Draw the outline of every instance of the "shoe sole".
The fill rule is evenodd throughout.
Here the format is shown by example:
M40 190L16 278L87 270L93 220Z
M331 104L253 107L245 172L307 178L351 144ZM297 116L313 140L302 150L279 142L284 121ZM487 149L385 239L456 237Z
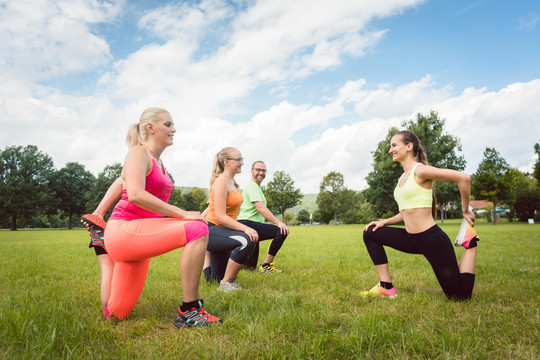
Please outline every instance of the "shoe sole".
M190 328L203 327L207 327L212 326L212 325L217 323L221 324L223 323L223 319L219 321L207 322L203 325L193 324L188 324L182 323L177 325L177 324L173 322L173 326L178 329L183 328Z
M389 299L393 299L399 296L396 294L391 296L382 294L360 294L361 297L366 298L373 298L378 296L382 298Z
M96 215L92 214L86 214L81 217L82 221L86 223L87 223L92 226L92 225L101 229L101 230L105 230L107 223L100 217Z

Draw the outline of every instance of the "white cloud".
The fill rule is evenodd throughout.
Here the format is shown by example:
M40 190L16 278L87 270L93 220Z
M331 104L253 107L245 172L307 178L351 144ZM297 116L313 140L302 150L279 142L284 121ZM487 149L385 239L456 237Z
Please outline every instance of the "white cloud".
M395 88L388 84L379 84L377 90L364 89L365 84L365 80L349 81L340 91L341 101L354 103L355 112L364 117L388 117L417 112L419 108L426 107L422 105L436 103L448 97L449 93L449 88L438 89L434 87L435 83L431 80L431 76L427 75L419 81L401 85Z
M80 1L19 0L5 2L0 13L0 37L2 41L0 48L0 72L6 72L31 80L42 80L75 72L85 71L107 62L111 58L107 42L90 31L89 25L99 22L112 20L118 13L123 0L116 2L99 2L94 0Z
M341 64L343 59L363 56L385 38L386 29L369 29L370 20L396 14L420 1L342 1L339 5L326 1L267 1L229 2L208 0L198 3L175 2L150 12L139 21L140 28L164 40L162 44L147 44L123 59L115 59L114 71L103 74L99 89L85 97L66 94L59 89L37 85L36 81L94 68L111 60L107 41L90 30L94 23L115 20L122 2L22 0L7 3L0 15L0 35L4 40L0 45L0 110L2 114L1 146L34 144L52 156L58 168L68 161L80 161L96 174L109 164L122 160L127 150L124 140L128 125L136 121L145 107L159 105L169 109L177 126L175 145L164 153L164 161L179 185L207 186L214 154L224 146L237 146L246 159L245 171L237 178L242 185L248 180L250 162L263 159L271 171L286 170L305 193L317 193L321 178L331 171L343 172L348 188L363 189L372 161L371 152L385 136L388 128L432 109L447 119L447 131L461 138L469 172L474 172L486 146L494 147L513 165L522 169L530 166L534 143L540 141L540 104L540 80L511 84L498 91L470 88L458 94L449 86L436 84L430 75L401 84L369 84L358 76L343 83L341 89L334 91L335 81L321 94L315 92L309 95L310 102L296 103L288 97L291 83ZM267 85L278 90L284 98L269 104L256 114L243 111L238 101L247 101L253 91ZM244 121L227 119L231 113L244 113Z
M378 96L391 104L392 99L398 98L404 89L416 89L418 97L407 97L408 103L403 102L402 111L379 117L372 117L367 120L336 128L330 128L323 132L319 138L295 149L294 154L287 167L307 192L318 192L318 186L323 176L332 171L340 171L345 175L346 185L354 189L362 189L365 185L364 178L371 169L372 153L379 142L384 139L390 126L399 126L403 121L416 118L416 112L428 114L430 110L438 111L439 116L446 119L446 131L460 138L467 163L466 172L474 174L487 146L494 148L514 167L528 171L532 170L531 156L534 144L540 140L540 105L537 100L540 96L540 79L526 83L514 83L496 92L488 92L484 89L467 88L457 96L452 96L435 88L435 83L431 82L426 86L418 87L417 82L402 85L392 90L363 90L359 97L351 96L359 93L357 90L365 86L365 81L349 82L339 91L341 97L357 104L363 104L363 111L368 114L380 114ZM431 99L434 92L436 100L426 103L426 99ZM366 102L366 98L376 100Z
M524 16L523 16L518 19L518 24L516 28L516 31L533 31L540 20L540 15L539 15L535 13L531 13Z
M232 16L232 7L221 1L205 1L199 4L173 3L151 12L140 21L140 26L148 31L165 39L167 43L147 45L127 58L116 63L115 74L106 74L102 79L114 93L115 97L140 104L152 104L156 99L182 116L190 118L218 114L226 115L232 109L239 110L233 103L261 85L285 83L340 64L344 56L361 56L381 40L386 30L366 30L366 24L375 17L387 16L420 2L416 0L393 1L382 4L372 2L344 1L339 6L325 1L261 1ZM199 42L215 26L223 30L220 35L207 41ZM196 56L200 51L204 54L200 59Z
M181 38L188 40L195 41L211 30L215 24L227 20L234 14L232 8L226 1L220 0L204 0L199 3L177 3L169 4L151 11L140 19L139 23L139 27L147 30L152 34L167 40Z

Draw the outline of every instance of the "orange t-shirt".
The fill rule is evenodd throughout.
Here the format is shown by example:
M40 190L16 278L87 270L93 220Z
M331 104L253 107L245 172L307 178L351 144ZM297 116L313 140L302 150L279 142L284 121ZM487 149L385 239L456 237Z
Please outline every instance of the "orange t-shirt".
M243 202L243 197L239 189L234 189L229 186L229 190L226 201L226 214L230 217L236 220L238 216L240 208ZM206 220L216 225L222 225L216 218L214 200L214 196L212 191L210 188L209 193L209 203L208 212L206 216Z

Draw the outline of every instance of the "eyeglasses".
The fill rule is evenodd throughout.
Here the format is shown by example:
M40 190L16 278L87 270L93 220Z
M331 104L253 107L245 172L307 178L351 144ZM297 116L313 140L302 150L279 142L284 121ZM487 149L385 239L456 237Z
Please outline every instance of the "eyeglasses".
M266 169L254 168L251 170L258 172L266 173L267 171Z
M242 157L238 157L240 158L226 158L226 160L236 160L238 162L243 162L244 160L244 158Z

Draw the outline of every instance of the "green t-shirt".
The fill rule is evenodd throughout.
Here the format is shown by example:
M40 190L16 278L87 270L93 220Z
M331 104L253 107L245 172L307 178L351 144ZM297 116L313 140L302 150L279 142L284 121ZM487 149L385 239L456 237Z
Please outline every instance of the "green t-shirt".
M242 194L244 198L244 200L239 211L238 220L251 220L249 221L264 223L265 219L257 210L253 202L262 201L265 207L267 203L263 192L260 186L252 180L250 181L243 190Z

